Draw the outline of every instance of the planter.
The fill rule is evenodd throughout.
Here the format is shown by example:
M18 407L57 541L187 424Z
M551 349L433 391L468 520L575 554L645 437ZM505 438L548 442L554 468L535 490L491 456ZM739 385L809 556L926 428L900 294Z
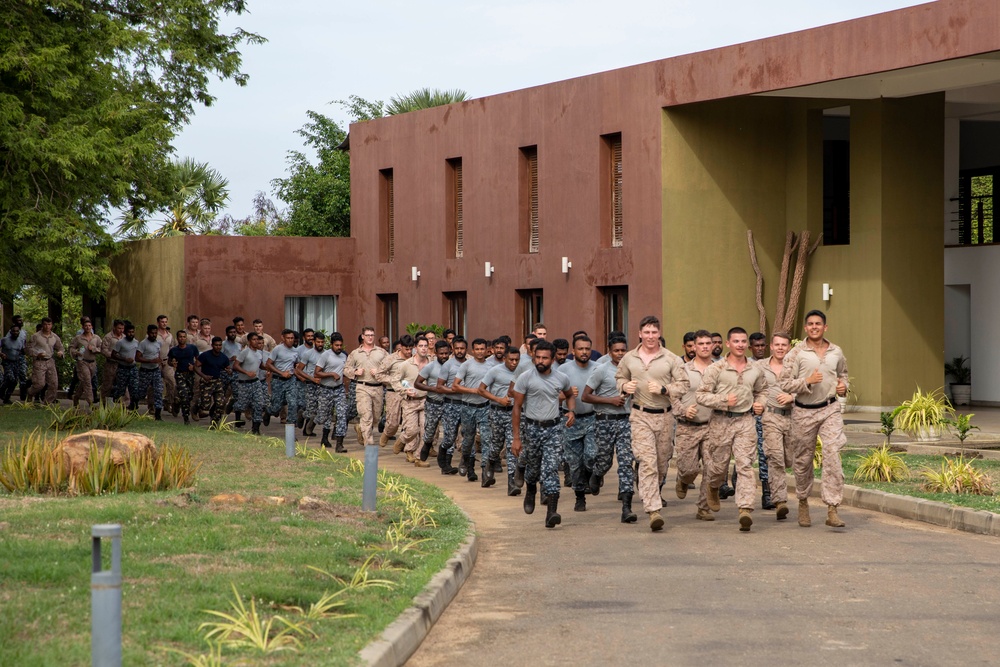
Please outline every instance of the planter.
M930 426L926 427L921 427L916 430L910 432L911 437L914 437L917 442L936 442L941 440L942 436L942 430L940 426Z
M951 384L950 387L954 406L955 405L969 405L971 398L971 384Z

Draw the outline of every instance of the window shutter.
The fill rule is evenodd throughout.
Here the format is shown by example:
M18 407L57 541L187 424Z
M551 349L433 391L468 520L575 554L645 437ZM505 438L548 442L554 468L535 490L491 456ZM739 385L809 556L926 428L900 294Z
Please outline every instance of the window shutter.
M393 176L391 172L387 176L386 184L387 200L388 254L388 261L392 262L394 258L394 199Z
M456 241L455 258L462 258L464 249L463 234L463 177L462 164L461 160L457 160L454 164L455 192L455 237Z
M621 247L623 243L623 217L622 184L622 141L618 139L611 143L611 174L612 196L612 247Z
M532 150L527 157L527 162L529 182L530 229L529 234L529 253L539 253L539 213L538 190L538 173L537 150Z

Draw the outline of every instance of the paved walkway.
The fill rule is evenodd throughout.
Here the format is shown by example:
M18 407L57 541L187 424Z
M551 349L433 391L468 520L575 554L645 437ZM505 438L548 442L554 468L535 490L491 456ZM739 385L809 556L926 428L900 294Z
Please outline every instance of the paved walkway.
M588 512L575 513L566 494L561 509L564 524L552 530L543 528L544 507L527 517L521 509L520 498L507 498L504 485L486 489L456 476L442 477L436 468L417 469L383 448L379 466L437 484L473 517L481 538L478 563L467 583L408 664L416 666L489 664L660 665L996 665L994 638L1000 609L1000 545L995 538L967 534L851 508L841 511L848 529L834 530L822 525L826 513L813 506L814 527L803 530L793 520L777 523L772 512L757 511L752 533L739 533L732 499L725 501L715 523L695 521L693 493L681 502L669 491L665 531L653 535L645 524L621 525L613 474L600 497L590 498Z

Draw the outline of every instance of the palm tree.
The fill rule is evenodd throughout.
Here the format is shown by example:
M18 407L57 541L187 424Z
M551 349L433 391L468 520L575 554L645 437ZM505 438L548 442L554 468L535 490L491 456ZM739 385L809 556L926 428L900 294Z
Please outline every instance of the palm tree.
M405 95L391 97L385 111L389 115L395 115L412 111L450 104L467 100L467 93L461 89L445 90L422 88Z
M172 164L171 187L172 192L164 210L165 214L161 226L150 234L146 221L131 213L125 213L119 231L125 237L136 238L163 237L190 234L209 234L216 233L212 226L215 217L228 200L228 180L206 163L199 163L189 157Z

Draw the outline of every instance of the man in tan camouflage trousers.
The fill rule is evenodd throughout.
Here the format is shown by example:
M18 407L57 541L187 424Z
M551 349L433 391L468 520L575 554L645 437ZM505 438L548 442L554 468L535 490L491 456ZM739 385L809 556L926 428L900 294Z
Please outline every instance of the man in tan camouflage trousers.
M714 511L721 509L718 490L727 477L730 454L734 457L737 471L736 502L739 509L739 530L745 532L751 529L756 485L751 463L756 453L756 427L753 414L762 414L767 391L767 383L762 370L746 358L745 353L749 342L747 332L739 327L733 327L727 334L729 353L706 370L697 393L697 403L714 409L709 428L710 472L708 499L709 508Z
M772 355L758 362L768 383L768 394L767 403L761 420L764 440L763 446L769 469L776 472L769 480L770 484L771 500L776 504L776 517L780 522L788 516L787 497L787 482L784 470L792 460L792 446L790 435L792 403L795 397L791 394L783 391L777 383L783 368L783 361L789 350L790 339L788 334L781 332L772 333L770 347Z
M807 338L789 352L784 361L779 383L783 391L796 395L791 416L791 438L794 454L793 464L796 481L796 493L799 500L798 524L806 528L811 525L808 501L813 482L813 458L818 436L823 442L822 489L822 500L828 507L827 526L842 528L846 524L838 517L837 509L842 500L844 480L840 452L846 441L843 428L843 417L835 396L845 396L848 389L847 362L842 350L824 337L827 327L825 313L814 309L805 316L805 330Z
M705 330L694 332L694 358L684 364L690 385L688 392L672 403L676 421L675 442L675 451L677 470L675 491L678 498L685 499L689 485L701 474L701 481L697 506L696 519L714 522L714 515L708 506L708 480L709 476L708 445L709 425L712 412L711 408L696 404L696 392L701 384L704 372L712 365L712 352L713 344L711 333Z
M376 377L383 381L385 392L384 396L385 404L385 425L379 444L383 447L397 434L401 421L403 394L396 389L403 363L411 358L411 351L414 345L413 339L409 334L405 334L395 342L396 350L384 358L376 372Z
M645 316L640 323L640 345L623 356L615 376L619 390L634 397L630 419L633 454L639 463L638 487L652 532L661 530L664 522L660 514L661 505L660 486L666 477L669 458L672 451L673 420L670 399L685 395L690 387L681 358L660 345L660 321L654 316Z
M375 374L381 363L389 354L382 348L375 345L375 330L371 327L364 327L362 334L362 345L351 352L346 363L343 376L356 386L356 404L359 417L358 436L362 445L372 444L372 427L381 415L383 406L383 384Z

